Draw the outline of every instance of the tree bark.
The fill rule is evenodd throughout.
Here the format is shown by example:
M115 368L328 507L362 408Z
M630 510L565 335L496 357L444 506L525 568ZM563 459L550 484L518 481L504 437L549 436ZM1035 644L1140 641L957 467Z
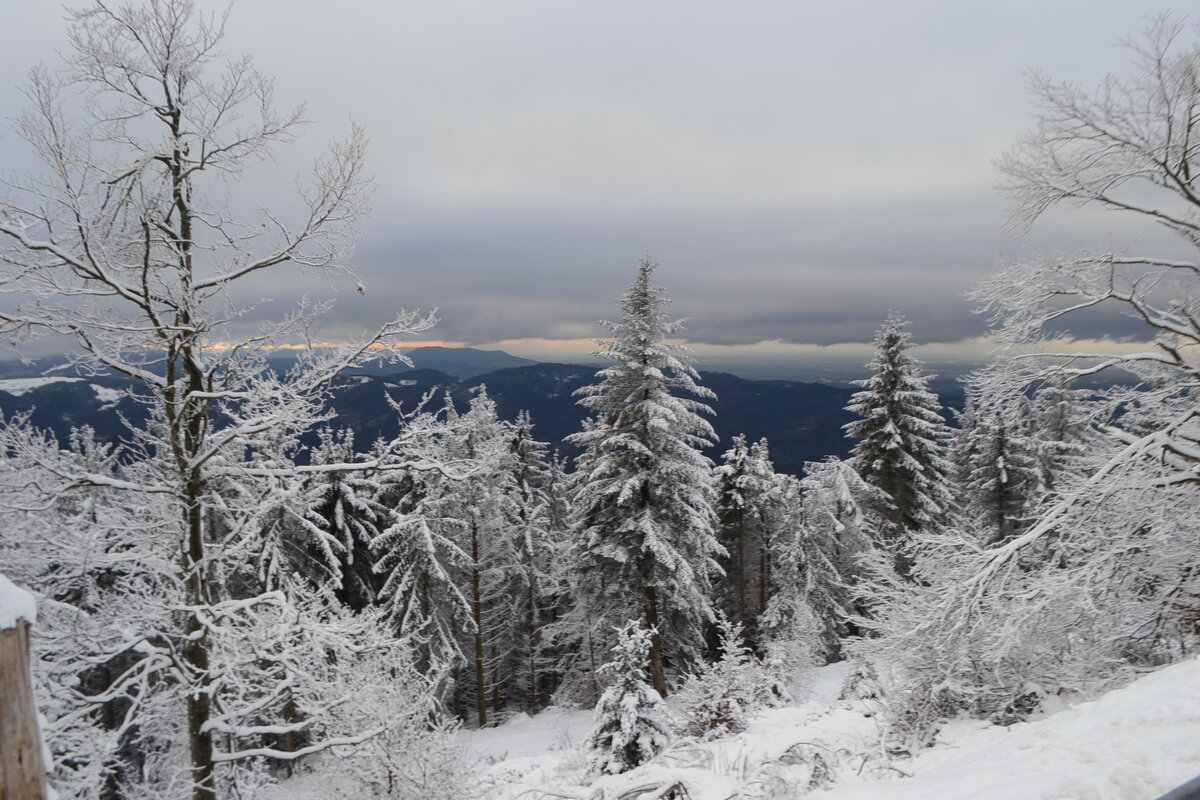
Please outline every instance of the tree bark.
M504 705L503 698L503 693L501 687L502 678L501 673L501 663L497 646L493 643L492 650L492 683L491 688L493 721L498 721L502 714Z
M476 708L479 727L485 727L488 721L486 677L484 659L484 637L480 571L479 566L480 545L477 526L473 523L471 527L472 585L472 606L475 629L474 634L474 643L476 695Z
M14 627L0 630L0 797L4 800L43 800L47 794L46 769L43 759L41 738L33 695L29 658L29 624L19 619Z
M770 551L768 547L764 545L760 550L759 584L758 589L758 609L757 613L761 616L765 612L768 601L768 588L770 584L771 576Z
M664 700L668 695L663 661L662 640L659 630L659 621L656 589L652 586L646 586L645 591L647 623L652 629L651 647L649 656L650 660L650 670L653 687Z
M737 621L746 629L748 625L746 606L747 585L746 576L745 521L743 513L739 513L736 528L737 541L736 546Z
M536 643L539 626L536 585L535 580L531 578L528 591L529 615L529 623L527 629L528 673L528 702L531 715L539 714L540 709L538 679L536 658L537 654L537 648Z
M452 704L455 717L464 723L468 722L463 695L463 679L462 670L460 666L453 667L453 697Z
M196 454L200 452L206 431L206 405L186 406L182 414L169 413L168 418L172 423L176 466L184 480L183 523L186 534L182 563L187 603L195 608L211 605L216 599L207 574L204 502L207 486L203 474L193 462ZM216 800L214 748L211 731L205 730L211 716L212 702L208 632L197 611L188 612L185 626L187 638L180 655L190 671L191 684L186 698L189 745L193 785L192 800ZM203 376L196 370L190 348L183 348L180 358L190 392L202 392L205 388ZM172 377L173 363L167 372Z
M202 624L197 612L190 612L186 624L187 640L182 650L183 660L193 675L187 698L188 733L193 785L192 800L216 800L214 781L215 765L211 732L204 729L211 716L210 676L209 671L210 663L206 628ZM188 510L189 541L184 563L187 576L186 590L189 603L198 606L205 605L208 601L203 570L204 549L202 517L198 494L192 508Z

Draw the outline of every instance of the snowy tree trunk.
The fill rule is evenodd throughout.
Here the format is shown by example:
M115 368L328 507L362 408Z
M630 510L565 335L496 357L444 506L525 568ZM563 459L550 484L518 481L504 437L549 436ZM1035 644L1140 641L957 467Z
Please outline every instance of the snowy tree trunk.
M358 363L372 343L393 339L417 317L405 312L361 342L320 355L311 350L286 377L266 367L266 353L274 341L302 340L325 306L305 304L281 324L268 324L225 349L213 346L249 308L237 305L231 285L262 270L291 265L331 276L345 272L356 221L366 209L362 171L365 142L357 129L316 162L312 179L301 190L297 225L263 210L254 222L229 219L224 184L206 199L207 175L241 177L245 163L268 159L276 144L290 142L304 112L278 113L272 106L271 82L255 71L248 60L219 57L224 17L200 12L190 0L162 0L146 5L97 3L71 15L71 47L65 71L34 70L28 94L33 106L16 127L48 170L7 184L0 206L0 287L32 299L20 311L0 310L0 328L16 342L49 330L75 342L81 362L128 377L146 389L144 400L152 422L131 449L139 463L136 480L119 480L120 491L131 497L170 498L161 540L169 543L170 578L159 572L146 586L171 587L163 602L173 609L163 630L128 630L158 648L181 642L171 653L170 680L178 683L160 702L180 695L187 722L162 733L171 753L187 748L193 800L215 800L215 763L257 757L257 751L219 752L213 738L237 712L227 695L238 690L233 672L258 669L252 662L221 663L238 634L208 621L227 587L238 548L215 547L219 531L210 524L228 513L236 530L248 530L258 508L217 492L251 485L256 477L294 479L295 473L264 464L255 475L246 470L269 438L295 436L320 420L329 382L340 370ZM142 713L157 692L140 692L129 713ZM117 702L129 684L100 689ZM147 670L163 670L158 659L146 658ZM124 730L135 731L142 722L129 717ZM177 576L183 598L173 596ZM70 121L81 111L88 123Z
M463 683L465 679L461 666L455 666L453 670L453 711L456 718L465 722L467 719L467 715L463 692Z
M736 552L737 622L745 628L748 624L746 606L747 583L746 578L746 558L745 537L746 533L744 519L739 519L736 529Z
M42 745L33 693L29 659L29 622L20 618L0 631L0 798L7 800L41 800L47 796L46 771L42 754Z
M649 654L649 663L652 685L661 697L666 698L668 694L663 661L662 642L659 630L658 602L656 588L648 584L645 589L647 624L651 632Z
M527 630L528 674L528 690L530 714L535 715L540 711L539 685L537 665L537 639L539 627L538 600L538 595L536 579L531 579L529 584L527 601L530 609Z
M504 710L504 695L502 688L501 660L498 647L493 643L491 652L492 664L492 681L491 688L493 721L498 722Z
M166 416L173 459L177 470L185 478L182 496L182 525L185 532L181 565L185 579L185 594L188 605L196 609L216 602L208 584L204 517L206 481L194 462L198 450L203 442L208 405L202 401L179 402L177 385L184 383L191 392L202 393L206 387L203 375L195 366L197 357L193 345L168 349L170 359L167 364L168 387L164 393ZM194 681L186 701L194 800L216 800L213 776L215 771L214 750L211 732L206 728L211 716L208 633L197 611L191 611L186 620L186 641L180 653ZM190 257L190 241L179 244L186 259ZM190 215L181 214L185 231L190 231ZM181 365L185 374L177 377Z
M757 614L762 615L766 610L768 602L768 588L771 584L772 579L771 572L770 549L764 542L760 550L760 580L758 590L758 607Z
M479 564L480 554L478 527L472 522L471 531L472 587L472 610L474 625L474 668L476 688L476 709L479 727L485 727L488 721L487 704L487 690L484 657L484 638L481 579Z

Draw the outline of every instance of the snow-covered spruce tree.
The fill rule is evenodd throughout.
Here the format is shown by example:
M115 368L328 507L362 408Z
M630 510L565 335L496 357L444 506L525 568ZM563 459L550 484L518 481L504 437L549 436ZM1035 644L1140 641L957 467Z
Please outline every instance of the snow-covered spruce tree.
M669 726L666 706L660 694L647 683L646 667L654 633L635 620L617 629L610 660L601 667L602 673L611 677L612 682L602 695L594 711L595 727L589 739L589 747L593 752L591 766L594 771L603 774L620 774L647 762L661 752L670 742Z
M551 702L560 705L582 705L593 707L599 696L599 684L593 680L596 668L589 656L594 651L587 645L591 627L577 620L585 617L573 603L573 579L577 577L571 569L571 558L574 551L570 538L572 510L571 495L571 479L565 459L555 450L547 461L541 490L545 503L545 537L543 541L545 572L539 587L541 611L537 641L537 667L540 676L539 681L551 695Z
M375 568L384 579L377 601L388 610L388 621L398 635L413 640L419 653L418 662L424 672L437 674L444 673L464 660L459 643L460 632L470 627L470 604L460 590L454 574L468 563L468 558L451 535L451 523L438 515L445 495L431 492L412 499L411 511L404 513L372 542L372 550L376 557Z
M1093 431L1089 420L1104 419L1106 403L1093 393L1070 393L1052 385L1028 397L1013 365L1000 362L974 378L954 448L954 463L967 466L962 508L944 534L924 537L914 570L917 584L875 583L877 615L865 623L877 635L850 643L851 650L874 667L885 687L890 729L909 744L924 744L943 719L963 711L1006 724L1023 718L1048 696L1061 691L1087 695L1107 689L1127 664L1149 663L1187 651L1189 635L1157 592L1164 575L1178 576L1176 559L1186 560L1181 532L1196 529L1186 517L1189 503L1146 506L1157 467L1150 464L1120 466L1130 484L1107 497L1094 495L1093 476L1121 464L1121 448ZM990 416L1021 432L1023 418L1047 423L1024 432L1019 447L996 445L995 427L985 425ZM1011 531L1004 541L990 543L1002 514ZM1035 488L1033 495L1009 490L1008 484ZM971 474L991 479L970 485ZM928 658L929 649L937 647L938 659ZM985 424L974 421L983 407ZM997 566L996 554L1006 554L1006 560Z
M552 560L558 551L555 535L563 529L555 530L551 496L547 491L551 468L546 455L546 445L534 439L532 418L524 409L518 416L512 428L513 510L513 536L519 594L513 598L515 628L519 633L511 648L511 663L507 670L513 684L523 681L525 691L515 695L523 697L522 704L529 713L538 714L548 685L543 650L543 626L553 621L555 609L552 597Z
M1071 388L1062 381L1051 381L1037 390L1031 398L1033 431L1039 468L1039 483L1048 495L1054 496L1061 487L1086 474L1090 453L1112 447L1112 440L1106 440L1100 432L1095 417L1097 410L1104 414L1104 404L1088 392Z
M112 370L142 383L152 417L137 451L144 459L128 480L109 481L112 489L165 500L156 564L175 566L157 576L158 606L173 610L144 627L123 626L127 652L144 653L137 670L172 676L155 684L161 715L153 720L184 771L165 792L213 800L221 780L218 765L262 754L224 746L216 722L232 713L221 696L239 665L214 661L223 627L212 623L214 607L250 611L255 598L228 596L225 542L247 533L256 510L234 501L255 494L230 490L231 484L289 472L291 468L245 461L272 432L298 432L321 420L324 392L337 372L374 352L368 345L409 335L429 323L405 313L349 349L304 352L286 376L268 370L263 348L290 337L303 341L324 306L304 306L283 320L253 331L233 291L244 279L288 264L331 277L344 272L354 225L366 207L363 176L364 136L357 130L316 162L312 180L300 191L300 216L294 225L277 213L237 221L227 188L250 166L293 138L303 119L302 109L280 114L271 103L272 85L245 59L224 60L219 54L224 19L204 17L188 0L152 0L143 6L94 5L71 16L66 70L34 69L27 91L32 107L15 125L46 168L15 185L0 202L0 286L29 300L0 312L0 329L19 341L47 331L73 339L80 367ZM124 679L108 689L128 696L138 689ZM279 721L281 728L310 724Z
M391 521L391 512L378 501L383 489L374 470L332 470L313 474L304 490L304 510L300 522L309 530L312 537L329 542L329 549L322 548L322 553L331 551L336 560L328 567L333 574L338 600L351 608L359 610L376 602L377 578L369 545ZM354 450L353 432L348 429L337 431L324 427L318 431L318 442L311 452L311 464L325 466L352 465L358 458Z
M712 411L697 398L712 398L712 393L700 386L686 347L666 341L683 323L666 318L664 290L651 284L655 264L646 258L639 263L634 283L621 299L622 321L603 323L613 332L612 340L597 340L599 357L616 362L598 373L599 383L579 389L580 403L594 414L592 423L569 439L585 451L578 464L575 504L576 550L572 568L584 578L575 584L595 623L609 630L629 619L645 618L652 631L649 669L654 688L665 697L668 687L665 665L669 659L679 669L695 659L703 644L703 624L712 618L710 598L712 579L721 572L716 560L723 552L715 538L711 463L700 451L716 437L703 415Z
M228 581L247 587L255 586L264 591L279 589L295 574L304 575L314 584L326 585L338 581L338 561L333 544L324 530L305 524L305 516L308 510L305 498L306 480L294 480L291 470L302 447L296 431L277 431L274 435L263 437L254 454L255 464L273 470L275 475L250 483L223 484L226 489L239 490L247 496L240 501L241 505L257 507L256 534L241 537L236 552L228 552L229 558L237 562L227 577Z
M565 543L572 519L572 508L570 478L567 459L556 450L550 454L544 477L543 492L546 499L546 523L551 534L550 539L560 546Z
M575 502L579 486L579 476L587 473L591 455L586 450L575 458L575 471L567 473L564 461L553 462L549 486L557 495L559 501L550 508L568 512L562 544L557 550L551 574L552 594L557 603L557 619L543 629L547 656L553 659L552 668L557 685L554 696L554 704L593 708L598 701L603 688L599 678L599 668L604 662L606 650L611 646L611 628L605 629L597 604L601 597L603 585L601 576L578 568L584 538L579 536ZM594 418L584 418L582 425L586 433L599 425Z
M519 696L526 687L527 670L516 676L508 669L528 633L518 612L524 593L522 580L527 576L519 563L518 548L526 532L519 523L518 472L512 424L500 421L485 386L479 386L464 413L458 413L448 395L437 423L406 458L458 465L461 475L450 478L438 471L414 469L389 491L385 502L393 503L399 519L372 542L377 571L388 576L379 597L388 605L400 630L421 640L430 668L450 671L454 714L465 720L470 705L480 726L504 710L508 696ZM428 415L418 415L414 421L429 427Z
M713 739L727 737L744 731L752 714L771 700L769 694L772 683L764 667L755 657L745 640L745 632L741 625L721 614L716 622L719 655L715 660L703 663L686 681L677 694L679 713L677 729L681 734L702 739Z
M478 724L487 725L490 713L497 717L503 710L509 682L524 676L510 676L503 672L523 632L515 613L514 598L522 597L517 551L523 532L517 523L516 474L511 425L498 419L494 403L481 385L450 435L452 451L473 465L470 474L453 486L453 509L448 513L460 524L461 547L469 558L466 572L460 577L462 593L470 599L472 616L466 649L472 661L473 685L467 695L473 694Z
M766 608L771 582L771 552L785 515L778 480L771 462L766 438L749 447L743 435L737 435L714 472L718 523L716 531L717 540L728 554L719 561L727 576L718 590L720 603L724 614L748 632L752 642L757 640L757 618Z
M878 535L880 545L894 552L898 572L906 576L911 568L911 541L914 534L935 529L953 500L948 487L949 464L944 456L949 433L937 398L928 388L928 378L922 374L919 363L904 352L911 346L911 336L905 329L907 321L895 313L889 316L876 335L877 356L868 364L874 375L857 383L865 389L854 395L847 409L862 418L844 426L848 436L859 440L853 451L854 465L864 480L884 491L890 499L891 510Z
M402 416L401 429L410 432L405 449L398 453L377 453L389 462L409 464L408 468L387 473L379 503L391 511L391 522L371 543L375 571L384 579L377 597L396 633L415 642L418 666L424 673L443 677L462 668L466 658L461 646L462 632L471 628L471 605L461 586L461 574L469 568L470 558L461 545L461 525L456 516L458 505L454 480L442 471L416 468L421 463L455 463L458 456L452 451L451 430L459 418L449 397L439 412L419 410ZM460 718L465 717L465 710L458 705L453 709Z
M1002 404L994 402L981 407L981 399L969 390L959 430L954 434L951 455L958 478L959 513L962 526L971 530L982 545L993 546L1011 540L1027 526L1043 493L1041 465L1038 458L1038 445L1031 428L1032 412L1027 398L1022 395L1013 396Z
M781 492L788 511L787 524L775 541L772 555L774 591L759 622L767 638L779 649L793 651L815 661L831 661L842 657L842 641L856 626L852 621L866 614L868 563L875 548L869 536L879 525L879 511L887 507L888 498L880 490L865 482L847 462L832 458L824 462L806 464L806 475L802 480L780 475Z

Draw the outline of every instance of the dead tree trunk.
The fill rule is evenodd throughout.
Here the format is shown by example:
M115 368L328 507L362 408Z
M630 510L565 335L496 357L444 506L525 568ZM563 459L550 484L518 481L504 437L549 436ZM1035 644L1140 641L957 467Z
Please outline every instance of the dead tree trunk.
M41 737L36 715L29 659L29 623L22 619L17 619L14 626L0 630L0 798L7 800L44 800L47 794L46 771L43 759Z

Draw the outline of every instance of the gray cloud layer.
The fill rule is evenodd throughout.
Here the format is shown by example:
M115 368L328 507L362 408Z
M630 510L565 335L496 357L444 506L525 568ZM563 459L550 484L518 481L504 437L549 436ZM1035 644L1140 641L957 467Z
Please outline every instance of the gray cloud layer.
M920 340L954 341L984 330L961 295L989 270L999 252L1040 244L1067 246L1124 234L1109 221L1058 219L1027 243L1002 239L1003 205L990 161L1030 125L1022 72L1031 67L1090 84L1129 61L1111 43L1143 26L1147 9L1140 2L965 3L953 1L827 3L610 0L602 3L547 0L407 2L244 0L232 9L226 53L253 53L262 71L276 76L281 103L308 101L313 124L300 144L251 176L246 190L267 205L288 206L277 190L353 117L369 129L377 187L374 219L365 225L357 262L369 292L362 298L342 284L328 334L335 337L402 306L440 306L439 338L479 342L528 337L573 338L599 334L592 321L615 314L613 303L642 252L649 248L693 340L715 343L867 341L889 308L905 312ZM28 23L0 32L0 64L12 84L23 69L66 43L56 11L27 8ZM251 291L276 297L276 310L299 294L325 295L323 282L267 280ZM0 88L0 116L13 117L24 104L18 93ZM21 170L21 147L9 137L0 142L0 160Z

